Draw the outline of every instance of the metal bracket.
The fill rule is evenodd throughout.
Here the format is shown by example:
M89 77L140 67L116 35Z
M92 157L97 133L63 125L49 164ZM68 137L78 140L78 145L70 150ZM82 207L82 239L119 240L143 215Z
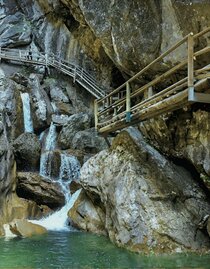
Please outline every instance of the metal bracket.
M203 93L199 93L195 92L194 87L189 87L188 90L188 101L191 102L207 103L210 103L210 94Z
M126 122L131 122L131 112L126 112Z

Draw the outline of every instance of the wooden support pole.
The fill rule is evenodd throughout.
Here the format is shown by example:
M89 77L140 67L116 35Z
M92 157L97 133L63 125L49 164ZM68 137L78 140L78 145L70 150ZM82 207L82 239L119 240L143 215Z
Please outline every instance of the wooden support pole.
M148 98L151 98L153 95L153 89L151 85L148 89Z
M94 102L94 110L95 124L95 129L98 130L98 106L97 99L95 99Z
M193 33L191 33L188 37L188 88L193 87L194 83L194 58L193 60L194 54L194 44Z
M77 82L76 81L76 79L77 67L75 66L73 79L73 83Z
M130 122L131 120L131 101L130 96L131 92L130 91L130 87L129 83L126 83L126 122Z

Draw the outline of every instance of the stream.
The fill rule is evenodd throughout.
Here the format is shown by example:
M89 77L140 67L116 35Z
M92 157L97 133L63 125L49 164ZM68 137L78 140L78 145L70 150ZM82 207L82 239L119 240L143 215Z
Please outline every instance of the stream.
M157 255L152 254L148 256L132 253L124 249L119 248L112 244L108 239L103 236L99 236L88 233L80 232L58 232L54 231L45 235L28 238L0 239L0 268L35 268L39 269L54 268L58 269L65 268L140 268L210 268L210 254L201 256L193 254Z

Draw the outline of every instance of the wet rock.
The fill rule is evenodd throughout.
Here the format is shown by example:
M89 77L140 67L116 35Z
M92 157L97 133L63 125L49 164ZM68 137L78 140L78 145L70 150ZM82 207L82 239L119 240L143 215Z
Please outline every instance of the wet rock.
M31 93L33 104L32 102L32 107L34 127L36 129L42 128L46 127L47 126L45 125L50 123L50 118L53 111L49 98L45 91L42 88L40 84L39 77L39 76L33 73L31 74L30 74L28 83L31 89Z
M198 249L204 247L209 247L210 240L200 231L197 232L198 224L201 218L208 213L210 209L210 205L205 194L196 181L184 168L177 166L170 162L153 148L146 143L138 131L130 127L128 132L123 131L114 140L111 150L106 150L102 151L94 157L88 160L82 167L80 182L86 192L98 195L105 208L106 215L105 226L111 240L120 246L123 246L131 250L140 252L154 250L158 252L166 252L189 249Z
M94 233L106 235L105 226L104 228L105 218L105 214L99 206L93 204L93 203L87 196L84 191L85 190L81 190L74 203L74 204L71 208L68 213L69 219L70 217L71 224L77 228L87 231L94 232Z
M180 161L183 165L190 167L189 164L191 164L191 169L196 169L198 173L208 189L210 190L210 165L209 161L210 151L209 147L210 139L210 133L209 129L210 119L210 113L202 109L198 109L195 111L186 111L180 110L172 114L171 112L168 116L164 115L153 120L146 121L140 124L139 127L142 132L147 139L159 150L165 154L172 156L176 159ZM184 124L185 128L182 128Z
M16 219L11 222L7 224L4 224L5 237L7 237L7 235L11 236L11 233L17 236L26 237L30 237L34 235L38 235L42 234L47 233L47 232L46 228L45 228L40 225L32 223L31 222L26 220L27 219ZM8 234L8 231L12 232Z
M64 124L68 124L67 123L69 119L70 118L66 115L57 115L53 114L52 117L52 122L59 126L63 126Z
M76 149L82 150L88 153L92 153L93 154L98 152L108 147L104 138L99 136L95 128L91 128L86 130L77 132L73 138L72 142L71 143L71 148Z
M31 31L30 24L26 22L25 17L23 14L18 11L14 14L5 16L5 17L1 19L0 30L0 47L15 47L29 44L31 41Z
M155 1L132 1L124 0L126 1L105 2L87 1L62 1L66 4L74 11L73 14L78 21L82 24L86 24L87 23L97 38L101 41L106 53L117 66L130 73L130 70L138 70L143 66L149 63L157 54L159 50L161 31L161 18L160 5Z
M43 177L38 174L29 172L19 172L17 175L18 184L17 185L17 192L18 196L27 199L33 200L39 205L46 205L51 208L55 209L56 208L62 207L65 203L65 198L63 193L60 189L60 185L49 180Z
M29 171L35 171L39 169L39 162L40 158L41 148L40 142L36 135L32 133L23 133L15 140L13 144L14 150L14 154L16 159L17 165L18 170Z
M62 149L66 149L71 148L71 146L72 140L76 133L82 130L87 129L91 127L91 115L86 113L79 113L74 115L73 115L70 117L69 118L68 124L63 127L58 138L58 142Z

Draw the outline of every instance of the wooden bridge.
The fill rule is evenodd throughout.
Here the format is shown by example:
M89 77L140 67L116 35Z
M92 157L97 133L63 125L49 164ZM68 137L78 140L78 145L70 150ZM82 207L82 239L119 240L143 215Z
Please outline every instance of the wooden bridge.
M65 74L73 78L73 81L79 84L95 97L99 99L105 96L105 91L97 85L97 83L84 69L69 62L60 59L53 54L43 54L38 52L34 52L29 50L23 50L7 48L0 48L0 59L8 60L20 63L26 63L38 65L42 65L48 67L52 67Z
M210 32L210 27L197 34L190 33L168 50L119 87L104 97L95 101L95 125L98 132L106 136L107 134L126 127L154 117L164 113L173 111L195 102L199 102L210 103L210 47L204 38L205 35ZM174 66L170 65L170 57L177 54L177 50L184 52L183 59ZM164 70L158 75L156 74L152 77L154 70L157 70L157 66ZM152 78L145 80L145 77L148 77L148 73ZM202 42L206 45L201 46Z

